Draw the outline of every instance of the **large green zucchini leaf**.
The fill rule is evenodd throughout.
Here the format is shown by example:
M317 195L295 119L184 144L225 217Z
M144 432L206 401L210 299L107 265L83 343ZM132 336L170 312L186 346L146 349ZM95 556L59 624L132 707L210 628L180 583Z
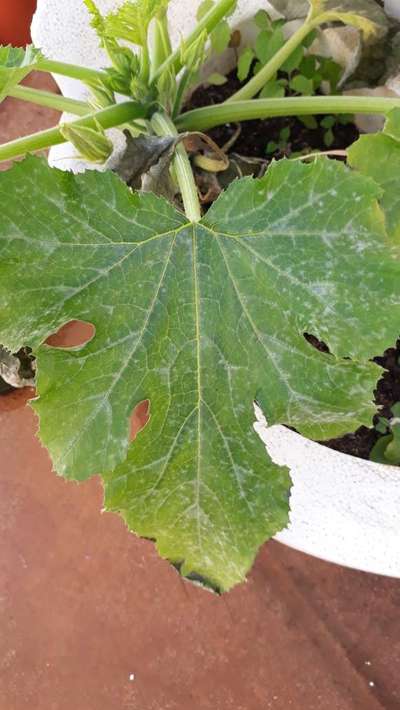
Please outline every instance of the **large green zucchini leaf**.
M199 224L188 224L186 217L162 199L150 194L133 194L114 174L89 172L77 176L49 168L44 161L31 157L0 175L1 214L0 229L0 341L15 353L24 344L32 347L38 359L38 398L32 404L40 419L40 438L49 451L57 473L78 481L98 472L104 477L106 509L120 512L132 531L156 541L159 552L178 566L183 574L224 591L244 578L261 543L288 523L289 471L272 463L253 429L253 401L260 403L269 423L289 424L310 437L332 437L370 421L374 388L380 369L368 360L397 339L400 319L399 299L400 264L394 257L377 200L381 193L375 182L332 161L318 160L309 165L286 160L272 165L264 179L239 179L218 200ZM88 344L75 348L56 349L45 344L46 337L74 318L94 324L96 334ZM149 399L151 416L145 429L129 444L129 417L137 402ZM316 350L303 336L308 332L328 344L331 355Z

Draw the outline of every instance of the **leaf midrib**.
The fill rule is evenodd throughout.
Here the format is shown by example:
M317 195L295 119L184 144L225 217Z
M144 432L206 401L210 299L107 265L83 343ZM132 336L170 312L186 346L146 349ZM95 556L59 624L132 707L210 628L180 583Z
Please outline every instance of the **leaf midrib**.
M192 255L193 277L193 291L195 311L195 329L196 351L197 377L197 407L198 411L197 424L197 456L196 479L196 488L195 488L197 520L197 534L199 549L202 549L200 518L199 512L200 508L201 467L202 457L202 433L201 429L202 425L201 411L202 397L201 365L200 328L200 291L198 274L197 251L196 227L193 223L192 228Z

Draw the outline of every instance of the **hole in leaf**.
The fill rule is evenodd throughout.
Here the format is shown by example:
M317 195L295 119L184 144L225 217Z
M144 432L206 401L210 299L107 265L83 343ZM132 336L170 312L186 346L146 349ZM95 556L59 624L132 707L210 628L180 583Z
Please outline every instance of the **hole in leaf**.
M303 334L305 338L313 347L321 352L328 353L330 353L329 347L322 341L321 341L313 335L308 333Z
M149 400L144 400L137 405L134 409L130 419L131 423L130 438L131 442L135 439L139 432L143 430L150 418L150 404Z
M47 339L46 343L52 347L57 348L69 348L83 346L92 340L95 334L95 328L92 324L82 321L73 320L62 326L58 332L52 335Z

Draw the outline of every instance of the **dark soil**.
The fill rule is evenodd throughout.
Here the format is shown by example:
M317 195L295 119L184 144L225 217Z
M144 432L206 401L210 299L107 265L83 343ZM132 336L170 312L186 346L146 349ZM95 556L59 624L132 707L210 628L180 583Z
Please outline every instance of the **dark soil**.
M247 157L268 158L266 154L266 148L269 141L279 143L280 131L286 127L291 127L290 138L286 149L273 156L277 158L290 155L294 152L321 150L327 150L323 140L325 131L322 127L315 129L309 129L296 117L280 117L261 120L249 121L241 125L241 133L232 147L234 152ZM237 78L235 71L228 75L228 82L221 86L203 86L196 90L186 108L188 110L202 107L222 102L238 90L242 85ZM345 149L355 141L360 136L355 124L351 123L346 125L337 124L333 129L335 140L328 150L338 150ZM237 129L237 124L227 124L207 132L219 146L223 147L232 137Z
M375 392L375 402L377 406L377 413L372 423L376 425L380 416L390 419L392 416L391 408L395 403L400 402L400 339L396 346L387 350L382 357L377 357L373 359L377 364L384 368L384 372L382 377L377 384ZM374 428L368 428L364 426L359 428L356 432L348 434L340 438L327 441L321 443L335 450L361 458L368 459L371 451L376 442L382 435L377 432Z

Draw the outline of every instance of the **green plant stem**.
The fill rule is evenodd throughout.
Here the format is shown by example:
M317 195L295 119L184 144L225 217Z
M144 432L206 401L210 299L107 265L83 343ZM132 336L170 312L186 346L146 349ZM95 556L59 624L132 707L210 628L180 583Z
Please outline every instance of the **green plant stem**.
M135 102L124 102L90 114L73 122L70 125L89 127L95 128L99 123L104 129L115 127L139 118L145 118L147 114L147 107ZM0 146L0 162L41 150L67 142L58 127L11 141Z
M235 6L236 0L220 0L197 24L195 29L184 41L185 46L188 47L196 41L205 29L209 34L217 26L221 19L228 15ZM181 50L179 46L158 69L153 75L151 79L153 84L163 72L172 67L177 75L182 68L181 55Z
M149 50L147 44L147 39L146 42L143 46L141 50L141 56L140 77L144 85L148 83L150 72L150 59Z
M39 71L48 72L65 76L85 82L86 81L90 82L104 80L108 75L104 72L99 70L95 70L68 63L60 62L47 59L43 59L34 67Z
M175 122L179 131L204 131L223 124L239 122L249 120L262 119L279 116L364 113L369 114L386 114L394 108L400 108L400 98L391 98L351 96L319 96L315 97L298 97L262 99L256 99L231 103L227 102L190 111L181 115Z
M80 116L84 116L90 112L90 106L84 102L68 98L51 92L43 91L24 86L18 85L9 90L8 95L21 100L65 112Z
M184 146L180 144L176 146L173 162L184 206L186 216L192 222L198 222L201 218L201 211L197 188L188 155ZM160 113L155 113L152 118L151 122L154 132L160 136L177 136L178 133L174 124L166 114Z
M165 11L161 17L156 19L154 27L154 32L153 41L151 47L151 72L153 76L162 64L168 59L172 52L171 43L169 34L167 17Z
M303 25L291 36L285 44L259 72L238 91L229 98L226 102L231 102L242 101L250 99L257 95L276 73L284 63L304 40L315 27L315 24L308 17Z
M189 85L190 78L190 74L186 68L182 73L178 83L176 96L172 112L172 116L174 120L179 114L181 110L186 91Z

